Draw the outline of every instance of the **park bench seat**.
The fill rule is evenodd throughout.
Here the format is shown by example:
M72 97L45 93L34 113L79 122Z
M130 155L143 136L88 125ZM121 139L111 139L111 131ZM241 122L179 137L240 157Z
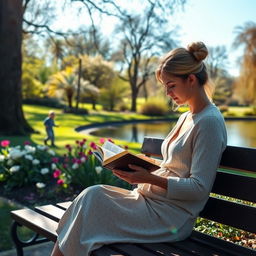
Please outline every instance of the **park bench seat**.
M256 195L255 191L256 185L256 148L247 148L228 146L224 152L221 159L220 168L217 173L211 196L202 212L200 213L200 217L217 222L253 233L256 233ZM170 243L145 243L141 244L131 243L106 245L94 251L92 255L97 256L122 256L151 256L155 255L164 256L190 256L194 255L211 256L229 256L233 255L242 256L256 256L256 251L242 246L207 235L197 231L193 231L190 237L183 241ZM56 230L58 222L71 202L64 202L53 205L52 204L36 207L33 209L23 209L12 211L11 215L14 221L12 227L12 237L17 249L17 255L23 256L23 247L46 241L51 241L55 242L57 237ZM152 138L145 138L143 143L141 152L148 156L161 157L161 149L162 139ZM17 230L20 225L26 226L32 230L37 234L31 241L25 242L21 242L17 234ZM230 200L226 200L223 196L239 199L241 201ZM245 204L241 200L251 202Z

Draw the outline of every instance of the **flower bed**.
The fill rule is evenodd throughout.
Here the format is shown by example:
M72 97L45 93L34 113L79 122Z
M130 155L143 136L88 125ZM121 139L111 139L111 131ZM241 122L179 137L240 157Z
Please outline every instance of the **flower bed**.
M11 199L14 199L26 205L41 204L46 201L55 201L56 199L60 201L67 200L72 200L80 191L89 186L97 184L106 184L119 186L129 188L130 186L116 177L108 170L102 168L92 153L96 146L96 142L89 142L85 139L80 141L76 141L74 145L66 145L66 154L59 156L50 147L39 145L32 145L28 141L21 145L12 147L10 141L6 140L1 141L0 154L0 184L2 188L0 191L1 194ZM103 144L105 139L101 138L98 143Z

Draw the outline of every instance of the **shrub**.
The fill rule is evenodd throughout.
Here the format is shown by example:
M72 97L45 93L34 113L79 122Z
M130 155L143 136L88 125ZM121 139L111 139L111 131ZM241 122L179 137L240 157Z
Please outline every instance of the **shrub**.
M1 141L0 154L0 183L4 183L6 189L10 190L16 187L21 187L27 185L35 185L38 189L43 188L52 176L52 173L50 167L51 161L51 157L55 155L55 152L47 147L39 145L35 146L31 146L29 142L25 142L23 146L19 146L13 147L10 146L10 141L6 140Z
M219 106L219 109L221 113L227 112L229 108L228 107L227 105L223 105Z
M141 106L141 108L140 113L145 115L154 116L160 116L165 115L169 112L169 108L167 104L164 99L158 98L151 98L145 103Z
M47 106L53 108L64 108L65 106L64 104L60 103L60 101L59 100L55 98L50 98L46 97L44 98L36 98L24 99L23 102L25 104L31 104L36 105Z
M66 113L78 114L82 115L82 114L86 115L90 113L89 112L87 109L83 109L79 108L79 109L74 108L64 107L64 108L63 112Z

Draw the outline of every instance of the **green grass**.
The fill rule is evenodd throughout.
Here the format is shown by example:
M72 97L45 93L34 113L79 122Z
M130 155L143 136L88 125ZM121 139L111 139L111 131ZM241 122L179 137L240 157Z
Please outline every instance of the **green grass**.
M10 217L10 211L18 209L22 208L21 207L13 202L4 199L0 197L0 210L1 222L0 239L1 243L0 244L0 252L3 251L7 250L12 248L13 246L12 242L10 238L10 230L12 222L11 218ZM21 238L25 240L30 238L33 234L33 232L32 231L28 229L23 227L24 228L19 228L19 233L18 233Z
M58 147L55 151L58 153L63 153L65 150L65 144L74 144L75 141L82 138L86 138L92 141L98 141L99 138L79 133L75 131L75 128L82 125L86 125L96 123L102 123L106 122L127 120L144 119L148 119L149 117L142 115L131 113L122 113L101 111L99 112L95 111L88 115L79 115L63 113L61 109L54 109L47 107L31 105L24 105L23 108L25 116L29 123L37 132L32 134L29 136L5 136L0 137L0 140L6 139L11 141L11 145L17 145L22 144L26 141L30 141L35 144L43 144L43 140L46 135L43 123L43 121L46 117L50 108L56 112L56 116L55 123L60 126L55 128L56 143ZM141 146L137 143L129 143L129 147L137 149ZM127 144L127 142L117 141L121 144Z

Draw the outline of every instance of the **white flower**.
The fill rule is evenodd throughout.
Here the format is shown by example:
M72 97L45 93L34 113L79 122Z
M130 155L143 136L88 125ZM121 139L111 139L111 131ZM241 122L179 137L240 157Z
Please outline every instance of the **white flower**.
M88 148L87 147L87 145L85 144L81 147L84 149Z
M3 162L5 158L5 156L4 155L0 155L0 162Z
M20 170L20 166L16 165L17 166L12 166L9 171L12 173L18 172Z
M37 149L41 150L42 151L46 151L44 150L48 149L48 147L43 145L37 145Z
M41 163L40 162L38 159L34 159L32 162L33 165L37 165Z
M82 160L80 161L84 163L86 160L85 156L84 158L83 156L80 160Z
M76 163L75 163L72 165L72 169L76 169L80 166Z
M52 170L53 170L57 169L57 167L55 163L52 163L51 166Z
M15 146L15 150L16 149L20 150L21 146L20 145L16 145L18 146Z
M95 170L98 175L102 172L103 168L101 166L97 166L96 165Z
M33 160L33 156L29 155L25 155L25 159L33 161L31 160Z
M29 153L35 153L36 149L35 147L29 145L25 145L25 147L24 147L28 154Z
M8 167L9 166L12 166L14 162L12 161L14 160L9 159L7 162Z
M20 149L12 148L9 153L9 158L10 158L14 160L19 158L23 156L24 154L24 152L19 150Z
M53 156L55 155L55 152L54 151L50 149L49 151L48 149L48 153Z
M38 182L37 184L36 182L36 187L40 189L44 188L45 186L45 184L40 182Z
M42 168L41 171L40 171L42 175L49 173L49 169L47 168Z

